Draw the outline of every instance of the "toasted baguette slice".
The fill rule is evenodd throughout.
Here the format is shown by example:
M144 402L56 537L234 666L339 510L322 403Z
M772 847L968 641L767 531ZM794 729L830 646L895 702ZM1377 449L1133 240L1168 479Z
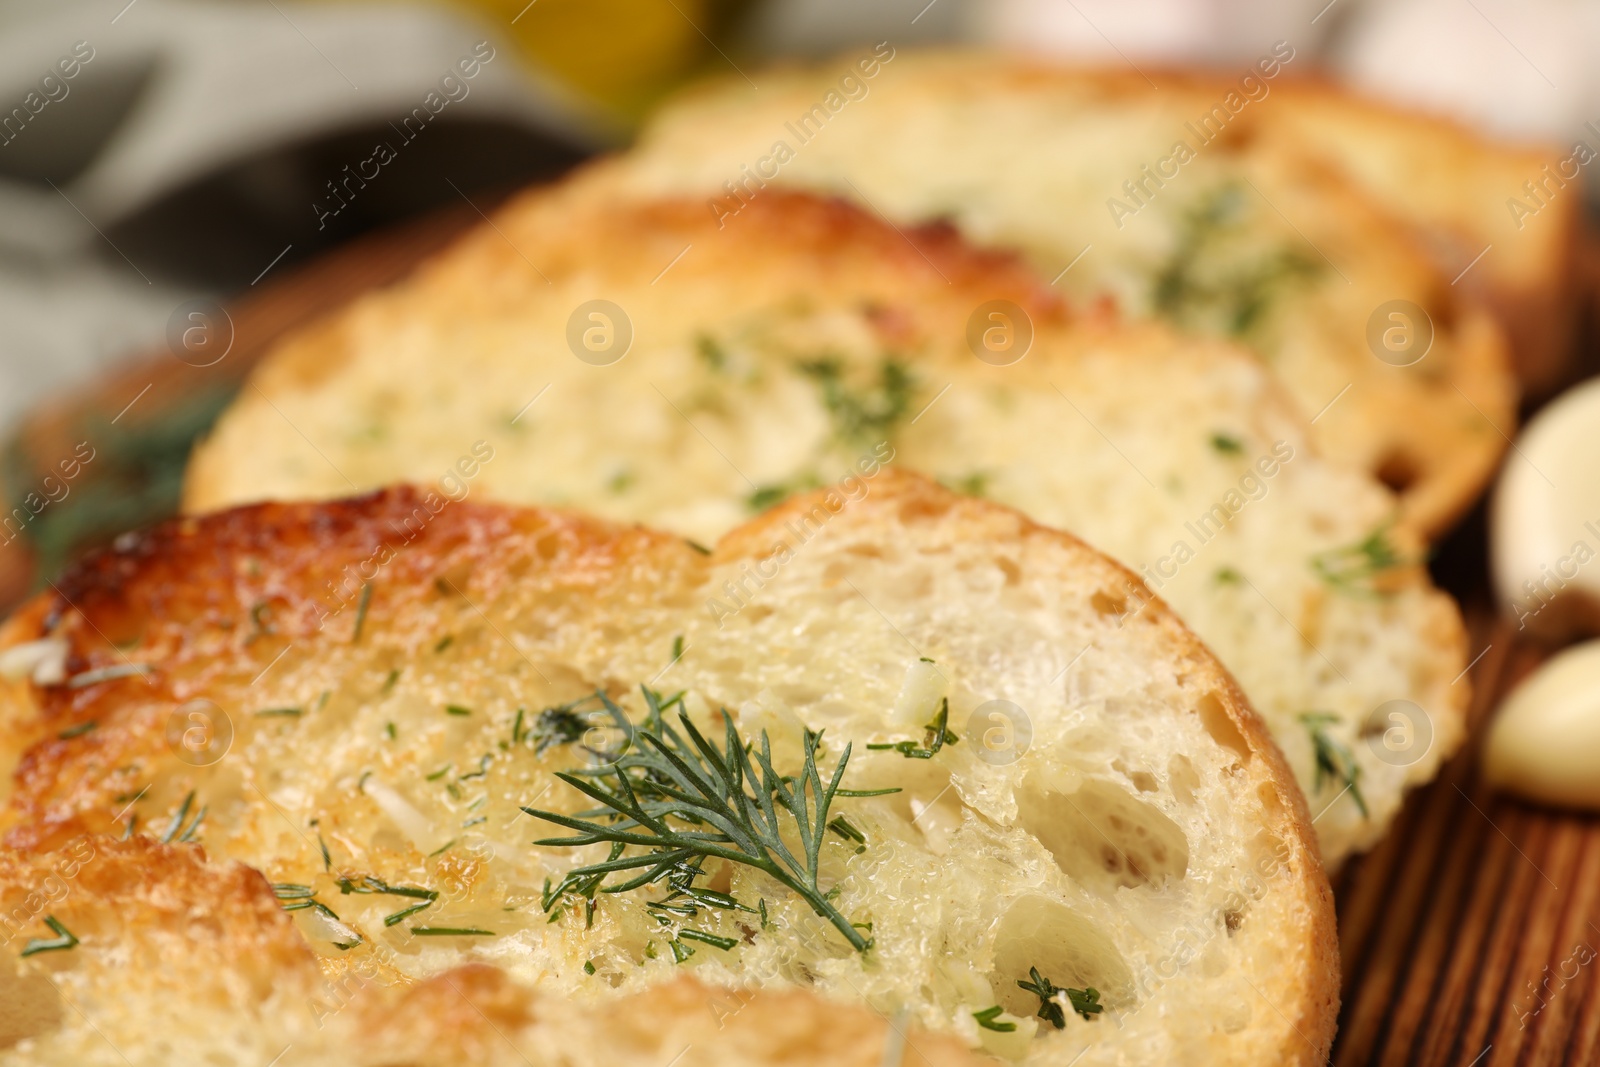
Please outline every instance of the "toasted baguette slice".
M819 190L867 204L902 226L946 218L974 239L1018 247L1063 288L1088 300L1109 293L1134 315L1161 317L1194 334L1236 337L1263 356L1315 427L1317 444L1327 455L1363 466L1400 491L1412 521L1430 534L1444 530L1475 500L1491 474L1514 423L1516 392L1501 331L1489 311L1454 290L1407 223L1338 170L1257 120L1279 104L1270 95L1231 116L1222 100L1235 87L1219 81L1173 81L1171 91L1153 91L1138 75L1109 77L985 54L904 54L881 66L865 97L830 112L829 92L854 68L855 56L815 70L765 74L758 94L741 82L698 90L659 116L616 170L619 189L646 195L696 195L725 225L735 225L744 204L776 184ZM1432 346L1421 356L1425 325L1396 301L1422 309L1431 324ZM1406 353L1378 358L1386 338ZM1199 125L1214 104L1225 121Z
M827 1002L802 990L727 990L705 986L686 975L601 1006L534 992L494 966L467 963L410 987L385 982L373 960L318 958L262 874L237 863L207 863L199 847L103 837L82 837L56 852L0 855L0 1060L15 1067L205 1064L221 1067L257 1067L274 1061L314 1067L454 1067L467 1063L489 1066L660 1067L691 1049L695 1062L727 1067L769 1065L878 1067L892 1049L907 1067L977 1067L985 1061L951 1038L911 1029L902 1040L887 1020L857 1006ZM78 944L18 958L29 942L59 939L47 919L61 924Z
M1365 476L1325 464L1308 447L1306 426L1256 361L1240 350L1159 329L1072 320L1026 269L936 230L907 237L850 207L772 190L723 229L695 202L633 203L595 194L588 180L554 194L528 196L405 286L369 297L286 345L268 360L190 467L190 503L201 508L257 497L328 496L398 480L446 479L440 488L521 502L570 503L615 519L643 521L708 542L793 489L833 482L882 447L910 466L1079 534L1146 576L1231 668L1277 737L1313 804L1325 859L1332 863L1380 838L1408 786L1429 780L1463 735L1465 642L1454 605L1429 587L1415 533L1396 520L1395 499ZM599 292L625 308L633 323L632 350L618 363L597 368L574 358L564 339L571 310ZM1030 351L1012 366L986 365L969 346L971 323L989 300L1010 301L1013 330L1033 333ZM1413 749L1395 755L1377 743L1392 724L1377 709L1396 699L1422 709Z
M1132 574L1070 536L911 476L880 468L854 492L804 495L731 533L709 556L674 536L538 510L457 502L406 489L331 504L263 505L171 524L90 560L9 622L0 642L65 642L65 681L12 683L7 744L25 743L3 818L9 846L36 852L121 821L263 871L318 954L396 980L425 980L475 960L605 1008L685 972L718 987L811 987L1026 1063L1321 1063L1334 1025L1338 973L1331 901L1303 800L1280 754L1224 669L1159 599L1119 617ZM805 730L823 732L817 773L827 782L850 751L842 788L896 794L835 797L807 868L837 918L757 868L708 859L696 890L728 895L696 907L664 882L586 900L559 887L575 865L608 859L607 848L531 844L567 833L526 809L569 814L593 806L555 772L602 768L627 748L593 694L604 691L650 733L644 694L672 690L721 751L728 722L784 775L801 774ZM1091 1000L1053 1025L1035 1018L1042 1000L1018 987L1033 970ZM973 1013L999 1006L1016 1030L981 1029ZM729 589L744 589L743 607L727 612Z
M1553 386L1566 366L1576 324L1581 272L1578 262L1584 227L1583 196L1564 186L1559 167L1571 149L1545 145L1517 145L1484 137L1444 117L1402 109L1340 89L1314 78L1295 78L1280 86L1281 99L1260 116L1276 137L1349 176L1382 205L1421 230L1446 276L1475 298L1486 298L1509 334L1518 379L1534 393ZM1218 86L1213 80L1207 90L1215 98ZM1157 79L1164 91L1171 80Z

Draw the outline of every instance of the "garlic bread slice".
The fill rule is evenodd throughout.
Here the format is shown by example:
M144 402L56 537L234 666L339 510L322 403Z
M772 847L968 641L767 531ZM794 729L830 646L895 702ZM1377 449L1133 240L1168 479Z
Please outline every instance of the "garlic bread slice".
M168 524L87 561L10 621L0 642L64 641L66 679L9 685L7 759L18 767L3 815L6 844L33 854L117 824L259 869L313 951L331 968L368 962L377 981L425 981L473 962L606 1012L685 973L720 989L808 987L1023 1063L1321 1063L1331 1038L1338 987L1332 904L1304 802L1282 757L1224 669L1158 598L1119 613L1137 579L1075 538L916 477L871 465L850 487L800 496L736 530L708 554L675 535L401 489L334 503L256 506Z
M1240 681L1297 772L1330 864L1382 837L1407 788L1430 779L1461 738L1467 692L1463 631L1453 604L1429 585L1419 536L1382 485L1316 456L1305 421L1256 359L1234 346L1070 312L1016 259L971 247L946 228L903 233L848 205L770 189L723 227L696 201L631 202L608 195L606 183L588 177L556 191L531 194L402 286L372 295L283 345L264 365L191 463L190 505L201 508L248 499L334 496L399 480L432 483L440 493L573 506L616 520L646 522L707 543L791 493L839 481L865 458L898 462L1077 534L1134 569L1194 627ZM618 359L596 365L569 348L573 319L599 343L629 344ZM1406 711L1409 735L1390 734L1394 708ZM614 305L601 322L589 320L595 299ZM1120 610L1138 610L1140 595L1127 594Z
M863 98L839 109L816 107L859 60L853 55L815 69L768 72L757 93L740 79L693 91L660 113L614 171L618 194L696 196L723 226L736 226L747 204L783 186L848 198L904 226L947 219L972 239L1021 249L1045 276L1082 301L1111 296L1128 314L1159 318L1195 335L1234 338L1259 354L1309 420L1324 454L1365 467L1399 492L1412 522L1431 534L1446 530L1483 490L1514 426L1516 390L1501 329L1479 299L1463 295L1433 260L1403 202L1347 175L1332 150L1310 151L1304 126L1285 127L1278 116L1302 110L1288 74L1259 83L1262 96L1247 101L1229 79L1171 77L1154 86L1138 74L1064 69L1044 62L981 53L901 53L882 64ZM1494 198L1480 212L1505 212Z

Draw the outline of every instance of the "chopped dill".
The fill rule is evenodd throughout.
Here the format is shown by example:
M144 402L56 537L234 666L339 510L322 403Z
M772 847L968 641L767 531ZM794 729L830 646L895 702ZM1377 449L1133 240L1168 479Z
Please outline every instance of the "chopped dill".
M1311 557L1311 567L1329 586L1352 595L1373 597L1385 595L1379 584L1384 575L1392 570L1410 565L1413 561L1402 555L1390 539L1391 521L1376 528L1359 542L1323 551Z
M351 639L353 643L360 641L363 631L369 608L373 587L371 582L364 582L360 591Z
M50 939L38 938L30 938L18 955L23 958L45 952L71 949L80 944L79 939L62 923L54 915L47 915L44 919L45 924L58 936Z
M1324 712L1313 712L1300 715L1300 720L1309 731L1313 746L1315 765L1314 789L1320 792L1325 782L1330 779L1340 782L1350 793L1364 818L1370 818L1368 807L1359 785L1361 770L1349 748L1327 732L1327 727L1340 721L1337 715Z
M939 710L925 728L924 738L920 747L914 740L904 740L897 742L867 744L867 749L876 751L891 750L896 751L906 758L931 759L947 744L959 744L959 737L947 728L949 711L948 698L942 698Z
M1243 442L1237 437L1219 432L1215 432L1210 435L1210 443L1213 449L1219 453L1236 455L1243 452Z
M1017 1028L1017 1024L1013 1022L1001 1022L998 1017L1003 1013L1003 1008L999 1004L983 1010L971 1013L979 1026L992 1031L1005 1033L1014 1032Z
M1056 986L1048 979L1042 976L1036 967L1030 967L1030 981L1017 980L1019 987L1040 997L1041 1005L1036 1014L1059 1030L1065 1027L1065 1014L1062 1007L1054 998L1059 994L1065 994L1073 1011L1088 1021L1105 1010L1099 1002L1100 993L1094 988L1077 989Z

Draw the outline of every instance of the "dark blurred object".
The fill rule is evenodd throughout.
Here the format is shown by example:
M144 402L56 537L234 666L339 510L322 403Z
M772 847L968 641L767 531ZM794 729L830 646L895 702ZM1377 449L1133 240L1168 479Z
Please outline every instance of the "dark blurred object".
M362 238L276 280L228 308L233 341L225 356L210 367L191 366L162 349L132 360L84 391L66 396L31 413L4 448L0 487L11 524L0 538L0 611L6 611L85 550L176 513L183 471L193 439L207 431L258 360L279 337L374 287L392 283L480 219L476 209L459 203L411 223ZM61 464L81 455L80 442L94 453L71 480L63 478ZM492 212L499 198L485 198L477 206ZM4 541L20 524L20 535Z
M588 155L586 151L515 124L490 119L443 119L382 167L377 179L363 183L345 172L374 157L374 146L399 140L388 124L332 133L313 141L237 160L197 181L170 191L106 231L109 239L147 272L159 271L167 280L223 293L247 288L270 262L274 271L308 260L363 233L451 206L467 208L501 196L508 189L557 177ZM311 205L335 206L326 184L331 176L348 181L355 192L337 214L319 220Z

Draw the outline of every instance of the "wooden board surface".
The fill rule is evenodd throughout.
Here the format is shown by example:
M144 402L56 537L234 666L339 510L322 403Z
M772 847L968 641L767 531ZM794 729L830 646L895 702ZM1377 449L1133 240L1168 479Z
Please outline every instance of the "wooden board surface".
M1486 607L1481 512L1444 547L1434 574L1468 606L1473 655L1481 655L1461 683L1473 685L1473 739L1433 785L1411 796L1390 835L1373 852L1350 863L1334 880L1339 910L1344 1002L1333 1063L1478 1067L1600 1063L1600 821L1496 798L1476 781L1476 741L1501 696L1539 662L1544 652L1523 642ZM202 380L238 385L244 373L279 336L372 287L394 280L479 218L465 209L364 239L229 304L237 333L234 349L219 367L199 373L160 352L35 418L27 429L44 456L63 445L68 426L84 424L86 412L113 415L147 384L154 383L148 417L159 417L163 392L177 396ZM11 590L21 590L27 562L13 559ZM5 560L0 557L0 602L5 601Z
M1469 674L1474 690L1469 743L1431 786L1411 796L1388 838L1334 879L1339 912L1344 1004L1332 1062L1341 1065L1548 1065L1600 1063L1600 848L1600 823L1591 817L1529 806L1488 792L1476 778L1477 752L1484 726L1502 696L1538 664L1545 652L1517 640L1513 627L1484 610L1469 611L1473 655L1482 655Z

